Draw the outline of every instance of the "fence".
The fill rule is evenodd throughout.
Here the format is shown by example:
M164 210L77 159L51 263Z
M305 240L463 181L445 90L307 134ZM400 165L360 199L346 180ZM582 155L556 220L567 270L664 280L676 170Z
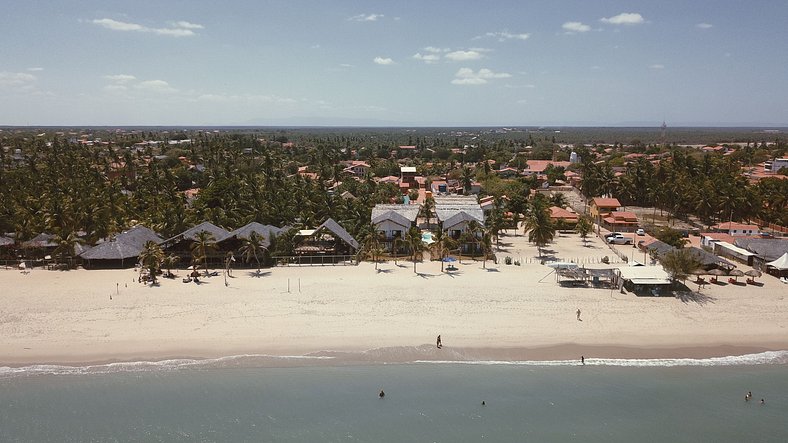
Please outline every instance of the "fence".
M788 234L788 228L782 226L774 223L767 223L754 217L751 221L759 226L761 226L773 231L778 232L782 234Z
M321 266L330 265L334 266L339 265L345 266L350 265L357 265L356 256L354 255L316 255L312 256L306 255L296 255L294 256L272 256L277 266L314 266L319 265Z

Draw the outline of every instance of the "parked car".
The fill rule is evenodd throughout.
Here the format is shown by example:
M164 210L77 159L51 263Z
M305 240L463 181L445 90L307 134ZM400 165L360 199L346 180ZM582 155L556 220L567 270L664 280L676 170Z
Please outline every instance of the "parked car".
M604 237L606 240L612 237L619 236L623 236L623 234L618 232L613 232L606 234Z
M607 242L611 244L616 244L623 245L632 244L634 240L630 237L626 237L620 234L619 235L610 237L607 238Z
M636 231L636 233L638 236L642 236L646 234L645 233L644 229L640 228L639 227Z

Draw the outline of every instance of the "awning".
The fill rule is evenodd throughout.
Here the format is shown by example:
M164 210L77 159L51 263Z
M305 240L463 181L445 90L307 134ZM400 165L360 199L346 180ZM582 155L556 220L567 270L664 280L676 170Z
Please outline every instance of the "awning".
M660 279L638 278L634 278L629 280L634 284L639 285L671 285L671 280Z

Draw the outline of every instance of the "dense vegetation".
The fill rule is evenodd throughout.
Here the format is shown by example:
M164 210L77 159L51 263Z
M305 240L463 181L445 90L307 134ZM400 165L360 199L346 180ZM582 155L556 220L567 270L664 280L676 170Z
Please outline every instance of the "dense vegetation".
M582 192L587 196L614 195L627 205L655 205L680 217L696 215L705 222L756 217L788 226L786 203L788 180L766 179L752 186L741 174L741 166L784 154L787 146L780 140L767 146L763 141L775 135L752 130L703 130L682 132L689 141L721 136L753 143L726 157L656 143L658 129L606 128L533 129L527 130L418 128L364 129L238 129L223 131L141 129L82 131L73 129L36 131L3 129L0 135L3 150L0 159L0 233L14 233L20 242L43 232L55 233L62 239L82 231L88 244L140 222L168 237L205 220L232 230L252 221L280 226L315 226L331 216L355 236L367 229L373 204L402 199L396 185L376 183L372 178L398 174L400 164L415 165L420 175L447 175L467 189L473 180L482 182L484 194L508 197L507 210L514 212L515 222L522 214L529 219L528 193L539 184L534 178L501 179L493 172L504 164L521 170L529 159L567 160L572 149L580 152L583 162L575 167L583 175ZM339 164L340 160L366 160L372 175L361 180L351 179ZM659 165L642 158L627 165L624 174L617 177L612 168L623 165L623 155L628 152L661 155ZM547 171L549 181L563 179L563 167ZM316 179L297 174L299 167L306 165ZM201 191L189 202L184 191L199 187ZM583 142L577 134L586 134L588 146L570 144ZM416 150L397 150L398 145L416 145ZM188 139L192 142L172 145L168 141ZM147 140L160 140L158 144L138 145ZM595 145L590 142L603 141L611 145Z

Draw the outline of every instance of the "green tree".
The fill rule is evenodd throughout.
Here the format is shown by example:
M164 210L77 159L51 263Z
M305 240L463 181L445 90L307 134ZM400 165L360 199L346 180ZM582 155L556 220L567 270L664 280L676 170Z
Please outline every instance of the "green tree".
M529 213L524 222L524 230L528 236L528 241L535 244L537 247L539 257L542 258L542 249L553 240L555 233L555 228L551 220L549 208L543 198L536 198L542 194L537 194L533 200L531 206Z
M416 227L411 227L408 231L406 237L406 241L410 250L413 262L414 269L414 273L416 273L416 263L418 258L420 258L424 250L424 245L420 231Z
M673 281L681 280L683 281L694 271L700 268L700 263L692 253L691 249L676 249L664 255L662 259L661 263L666 272L670 275Z
M242 245L239 251L244 259L248 264L253 258L257 264L257 269L256 273L259 277L261 270L261 264L260 260L269 249L264 246L265 242L265 237L255 231L252 231L248 238L242 240Z
M191 246L192 257L195 264L202 262L204 266L206 277L209 273L207 255L215 249L214 235L207 231L199 231Z
M161 264L165 256L163 251L159 245L152 241L148 241L144 246L139 256L139 259L142 265L142 269L147 269L151 280L152 285L157 283L157 274L161 268Z
M586 244L588 235L593 231L593 225L590 218L584 215L580 217L576 226L576 230L581 237L584 244Z
M434 243L432 243L431 248L434 253L434 256L440 260L441 264L441 272L444 272L444 262L443 260L447 255L449 251L457 247L456 242L442 230L439 229L433 232L433 237Z
M668 227L663 227L656 232L655 237L659 240L667 244L680 249L684 247L688 242L688 240L684 238L681 232L675 229Z

